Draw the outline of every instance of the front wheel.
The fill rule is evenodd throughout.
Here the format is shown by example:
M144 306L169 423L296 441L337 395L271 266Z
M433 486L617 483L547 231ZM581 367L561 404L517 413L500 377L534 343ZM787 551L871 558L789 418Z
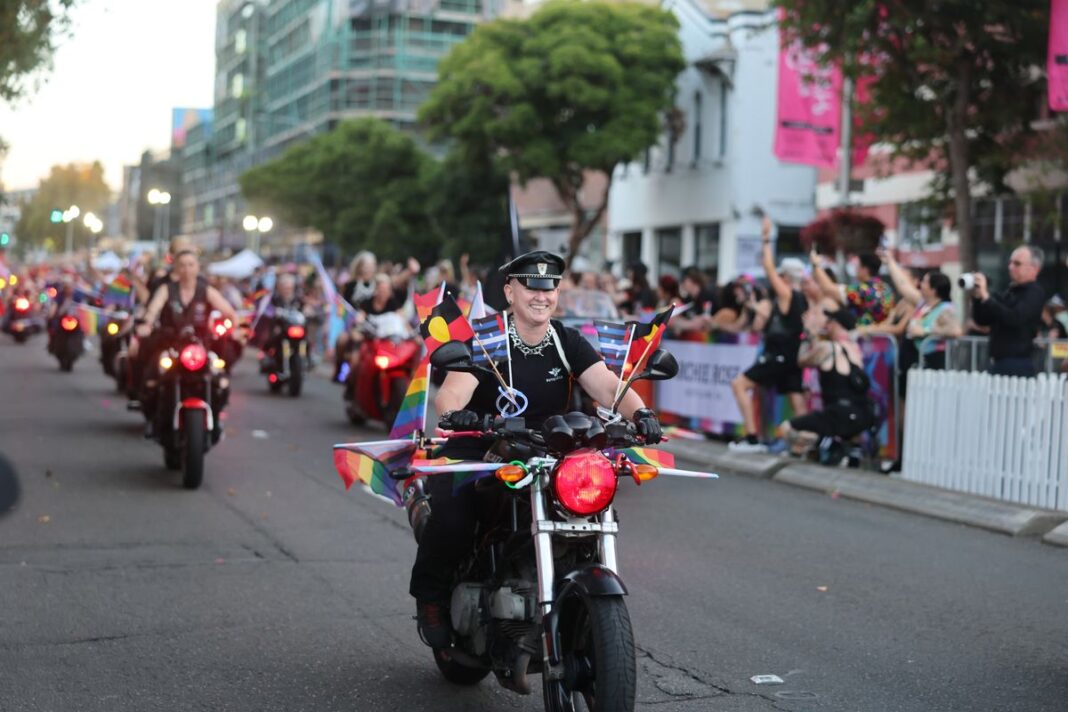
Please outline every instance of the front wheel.
M289 364L290 368L289 378L287 384L288 394L292 397L297 397L301 394L303 381L303 360L299 353L295 353L290 356L290 360Z
M490 673L489 669L473 668L462 665L450 657L447 649L434 649L434 658L438 668L445 679L454 684L466 686L476 685Z
M203 481L204 463L206 447L206 430L205 413L198 409L187 409L182 412L182 438L184 442L182 446L183 464L183 486L187 489L197 489Z
M67 355L63 355L59 357L59 367L62 372L71 372L73 365L73 359Z
M632 712L635 704L636 665L632 626L623 597L593 597L576 602L561 622L560 635L565 672L564 680L554 681L543 677L544 708L549 712L574 712L578 710L593 712Z
M19 344L25 343L28 339L28 335L24 332L17 332L14 336L15 342Z

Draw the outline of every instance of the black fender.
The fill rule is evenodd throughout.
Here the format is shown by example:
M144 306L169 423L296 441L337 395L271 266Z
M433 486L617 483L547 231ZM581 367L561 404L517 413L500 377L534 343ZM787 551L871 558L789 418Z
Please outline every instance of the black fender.
M592 564L568 573L557 581L555 586L556 590L552 609L543 619L543 625L550 663L555 666L561 662L560 653L559 629L561 616L566 610L570 601L574 599L586 599L594 597L625 596L628 592L622 580L615 572L600 564Z

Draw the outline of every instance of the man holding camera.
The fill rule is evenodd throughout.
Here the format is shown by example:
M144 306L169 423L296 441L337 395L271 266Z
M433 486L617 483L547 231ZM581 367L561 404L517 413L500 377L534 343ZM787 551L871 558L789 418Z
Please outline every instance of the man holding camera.
M1035 376L1032 356L1033 342L1039 327L1045 296L1044 289L1036 282L1043 260L1042 250L1033 246L1022 246L1012 252L1008 268L1011 284L1005 291L996 295L990 295L986 276L982 273L966 274L959 279L960 287L971 290L973 298L973 315L977 324L990 327L990 374L1029 377Z

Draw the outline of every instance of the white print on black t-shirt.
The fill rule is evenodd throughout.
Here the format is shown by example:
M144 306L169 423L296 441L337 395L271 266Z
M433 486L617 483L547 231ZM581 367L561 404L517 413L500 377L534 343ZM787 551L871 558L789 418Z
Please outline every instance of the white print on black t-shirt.
M561 368L556 367L548 370L549 377L546 379L546 383L550 383L558 381L562 379L563 377Z

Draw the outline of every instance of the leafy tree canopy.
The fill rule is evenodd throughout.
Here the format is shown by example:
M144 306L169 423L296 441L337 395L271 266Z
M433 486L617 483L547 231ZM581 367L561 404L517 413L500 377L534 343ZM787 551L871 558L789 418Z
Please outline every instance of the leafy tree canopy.
M368 249L383 257L397 259L413 255L426 260L436 256L438 240L433 233L427 209L427 186L434 168L432 160L418 147L412 138L377 119L367 118L340 123L336 129L296 145L278 158L249 170L239 179L243 194L254 207L267 210L293 224L313 227L323 232L325 237L348 251Z
M571 255L602 217L607 203L607 187L596 208L589 214L578 201L585 170L597 170L611 177L616 164L633 160L659 139L662 114L672 106L675 78L685 65L678 36L678 24L672 13L642 4L555 0L546 4L527 20L502 19L481 25L439 63L439 81L420 111L420 120L429 127L432 137L454 139L459 156L466 160L482 160L489 155L503 172L515 175L522 183L540 176L550 181L573 216Z
M934 196L944 202L953 201L964 267L973 270L975 263L971 232L971 193L973 176L995 191L1004 190L1004 174L1020 164L1024 149L1033 138L1032 121L1039 116L1045 84L1044 67L1050 4L1045 0L938 0L857 0L847 3L831 0L775 0L784 12L783 31L819 53L825 62L839 63L848 77L873 77L868 105L858 108L866 130L895 148L896 155L927 162L937 173Z
M64 166L53 166L48 177L42 180L34 197L23 209L16 230L21 249L29 246L61 248L65 240L66 228L64 224L55 224L50 221L52 209L66 210L74 204L79 207L81 216L72 223L75 248L88 246L92 235L81 220L89 211L103 217L110 199L110 190L104 180L104 170L102 164L98 161L91 164L71 164Z

